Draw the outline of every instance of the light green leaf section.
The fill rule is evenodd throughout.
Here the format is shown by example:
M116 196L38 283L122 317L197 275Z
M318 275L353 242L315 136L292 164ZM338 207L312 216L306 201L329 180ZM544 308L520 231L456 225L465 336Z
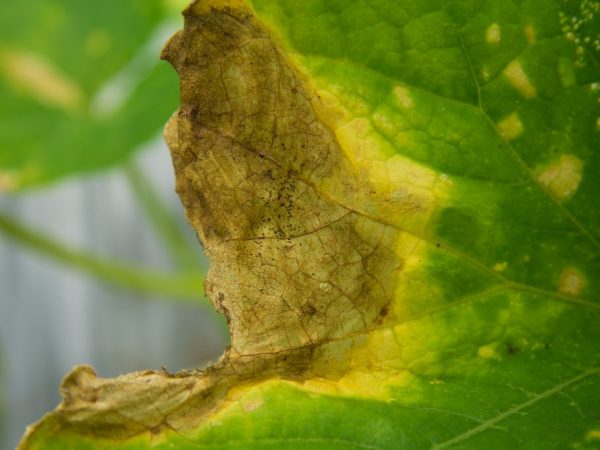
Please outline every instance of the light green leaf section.
M325 203L348 212L337 220L341 234L346 216L359 236L352 241L364 262L371 254L386 255L396 266L381 264L363 269L377 281L363 284L362 296L386 295L393 279L391 300L371 318L372 303L364 308L365 328L334 322L316 342L311 341L311 320L329 317L318 300L295 310L311 343L276 347L269 363L266 351L245 352L275 338L262 333L263 321L247 324L239 322L252 300L268 297L274 287L227 301L227 285L209 286L221 274L208 275L209 295L232 322L232 347L220 364L202 374L133 374L151 388L126 400L130 379L103 380L80 367L64 383L65 404L44 419L26 436L19 449L412 449L595 449L600 445L600 207L600 129L599 2L547 0L512 1L310 0L299 2L253 0L252 7L285 56L273 56L292 65L305 87L290 87L291 95L305 95L321 125L327 128L348 165L346 179L337 172L319 177L289 172L314 189ZM254 52L253 42L266 38L238 2L199 2L188 13L187 28L201 23L207 33L184 42L215 42L207 52L224 52L223 61L238 61L236 52ZM186 107L195 102L192 76L183 82L178 144L169 143L177 159L180 148L196 149L183 138L194 124L214 119L209 113L194 120ZM324 246L312 253L320 264L342 252L328 245L327 224L304 236L253 236L250 240L295 242L315 234ZM205 208L208 200L193 198L180 186L191 221L200 228L209 254L221 260L211 233L190 205ZM354 264L348 257L317 286L333 295L353 282L344 268ZM250 43L227 52L228 40L240 30L252 29ZM303 255L286 246L276 263L283 267ZM258 318L278 307L265 301L249 308ZM288 132L305 125L276 116ZM170 56L183 75L188 58ZM239 132L239 145L260 142ZM271 67L272 60L247 58L251 63ZM385 251L367 244L374 235ZM178 183L196 176L180 171ZM262 95L248 88L248 102ZM239 66L238 77L256 69ZM231 285L247 283L244 272ZM336 302L331 301L337 315L346 317ZM262 269L277 276L270 262ZM245 324L254 332L240 337ZM305 291L312 290L312 281L306 277ZM184 167L203 164L200 157ZM368 187L354 189L353 179ZM190 54L207 56L190 46Z
M177 104L176 77L165 63L156 63L162 39L177 26L174 9L164 0L118 0L96 1L61 0L32 0L24 2L3 2L0 6L0 141L0 192L9 192L48 182L70 174L102 168L124 159L142 144L157 136L162 125Z

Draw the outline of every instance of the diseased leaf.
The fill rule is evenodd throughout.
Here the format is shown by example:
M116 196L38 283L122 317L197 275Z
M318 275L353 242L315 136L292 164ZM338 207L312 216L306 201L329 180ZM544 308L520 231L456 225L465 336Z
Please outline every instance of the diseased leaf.
M212 263L205 286L214 306L228 318L233 342L221 360L204 372L173 375L148 371L111 380L97 379L89 368L77 368L62 385L65 402L28 432L19 449L241 448L246 449L548 449L597 447L600 431L598 295L600 281L598 183L598 56L593 37L596 3L534 0L519 3L466 1L253 1L253 10L242 1L197 1L185 11L185 28L168 43L164 53L181 78L181 107L165 127L182 200Z
M156 64L152 40L161 39L170 11L163 0L106 0L97 2L70 0L29 0L25 2L2 2L0 9L0 93L2 100L0 111L0 192L10 192L52 181L71 174L103 168L124 159L145 142L155 137L177 103L174 85L176 78L165 63Z

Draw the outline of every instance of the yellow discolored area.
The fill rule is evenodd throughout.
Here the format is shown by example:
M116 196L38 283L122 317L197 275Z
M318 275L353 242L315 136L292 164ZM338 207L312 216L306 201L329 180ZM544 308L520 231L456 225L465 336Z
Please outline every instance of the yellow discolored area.
M586 440L591 441L595 441L600 440L600 429L592 429L594 430L589 430L586 434Z
M41 102L73 112L79 110L83 105L85 99L84 94L80 87L50 62L40 55L23 51L5 51L0 52L0 69L13 85L23 90Z
M499 262L495 264L494 263L493 269L498 272L502 272L505 271L508 266L508 263L505 261L501 262Z
M351 197L340 191L339 183L332 179L324 180L323 189L344 202L352 201L351 206L387 223L391 222L406 230L421 230L428 227L433 212L444 204L448 197L452 182L448 177L397 153L390 143L373 126L373 122L385 129L385 121L377 114L369 118L369 105L343 92L339 92L317 79L315 89L318 94L312 104L317 116L334 132L338 145L355 171L358 180ZM391 94L402 108L414 108L414 102L409 90L396 85ZM361 117L360 112L364 112L365 116Z
M572 59L568 58L559 58L558 68L558 72L562 85L566 88L573 87L576 83L576 77L574 63Z
M336 101L337 110L329 103L326 117L339 120L331 124L338 142L353 167L359 167L359 188L354 192L353 207L376 220L393 224L394 245L393 250L400 263L393 276L410 278L412 272L420 270L427 259L428 244L409 230L426 230L433 215L447 200L453 182L448 177L393 152L388 143L374 130L370 121L364 118L348 119L350 114L343 106L343 98ZM367 339L354 343L347 354L348 368L340 378L311 378L302 385L314 392L375 398L383 400L389 399L389 386L407 384L411 377L403 368L400 356L401 350L396 330L392 326L369 331ZM392 302L385 313L398 318L406 317L405 285L399 284L395 290ZM334 184L324 183L323 190L344 201L348 201ZM415 334L409 333L402 336L403 346L410 346ZM319 91L321 98L334 98L331 94ZM329 370L323 373L333 375ZM364 370L365 365L370 369Z
M583 163L581 159L572 154L562 154L557 161L551 163L543 166L537 169L537 179L553 196L559 200L563 200L573 195L576 191L582 178Z
M532 98L537 95L537 91L525 72L521 64L518 60L512 60L502 72L514 89L516 89L524 98Z
M523 125L519 116L515 111L508 116L500 121L497 125L498 130L500 134L504 139L509 140L513 140L521 136L524 130Z
M492 44L496 44L500 43L502 35L501 30L501 26L496 23L492 23L486 30L485 38L487 43Z
M264 403L264 397L271 391L275 391L284 386L299 388L315 396L323 395L346 396L375 400L386 401L390 399L389 386L403 387L409 385L415 377L408 372L377 372L365 370L352 370L337 380L315 377L300 381L279 380L275 379L265 381L257 385L245 385L232 388L220 408L211 415L211 421L217 423L222 419L235 415L248 413L261 407Z
M490 73L488 67L485 65L483 65L481 72L481 77L486 81L488 81L490 78Z
M525 26L523 30L527 40L530 45L535 43L536 41L536 33L535 29L533 25L530 24Z
M341 378L333 380L322 378L309 378L298 386L312 393L353 397L386 401L391 399L390 386L400 387L408 385L414 377L408 372L400 372L393 370L389 370L351 369L344 374Z
M500 359L500 355L498 353L496 349L496 346L490 344L488 345L484 345L479 347L477 351L477 355L482 358L487 359Z
M404 108L411 108L415 105L411 95L409 90L405 87L401 86L396 86L393 91L398 104Z

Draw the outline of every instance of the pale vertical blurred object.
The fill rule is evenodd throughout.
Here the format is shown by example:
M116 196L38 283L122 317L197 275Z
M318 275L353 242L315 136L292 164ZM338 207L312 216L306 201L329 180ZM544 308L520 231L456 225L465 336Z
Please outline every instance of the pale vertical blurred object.
M74 364L92 364L100 376L112 376L129 371L165 367L171 371L202 366L222 353L226 338L220 318L212 311L199 290L197 299L181 301L115 287L57 263L2 236L0 240L0 316L1 368L4 432L0 448L13 448L27 425L55 406L60 399L58 389L61 378ZM98 255L158 269L167 272L173 269L173 263L134 194L122 168L91 177L74 179L48 189L0 199L0 208L22 222L74 247L87 249ZM174 192L174 180L168 152L163 143L158 142L137 157L137 162L173 215L185 227L182 209ZM200 255L201 249L188 227L192 249Z

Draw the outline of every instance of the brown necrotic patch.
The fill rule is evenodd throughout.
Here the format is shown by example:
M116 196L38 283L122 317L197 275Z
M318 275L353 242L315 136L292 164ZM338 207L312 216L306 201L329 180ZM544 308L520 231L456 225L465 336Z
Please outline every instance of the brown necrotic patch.
M368 331L390 320L397 273L402 264L395 252L398 231L336 202L320 186L336 184L349 196L373 189L359 184L331 130L319 119L312 108L310 88L248 9L210 8L197 1L185 11L185 29L173 37L162 54L176 68L181 80L181 107L165 127L165 137L171 150L179 193L189 219L197 231L212 265L204 286L214 306L226 316L232 333L231 346L221 360L201 373L168 374L163 372L136 373L111 380L98 379L90 368L77 368L64 380L62 405L38 426L122 440L149 431L154 434L190 431L225 402L232 386L241 387L274 377L300 381L313 377L336 379L349 370L349 352L366 344ZM356 204L355 199L347 197L345 204Z
M212 264L206 282L206 291L215 306L228 317L232 335L231 346L223 362L238 365L250 356L264 360L259 365L264 372L265 359L285 373L287 353L320 345L368 330L382 319L381 311L387 308L393 297L393 271L401 264L393 251L396 232L339 204L319 189L325 179L334 179L351 187L356 180L331 130L318 119L311 105L311 94L307 85L267 32L248 10L192 8L187 9L184 29L169 42L162 56L176 68L181 80L181 106L166 130L177 177L177 187L190 221L196 229ZM315 352L301 352L305 361L294 366L309 366Z

